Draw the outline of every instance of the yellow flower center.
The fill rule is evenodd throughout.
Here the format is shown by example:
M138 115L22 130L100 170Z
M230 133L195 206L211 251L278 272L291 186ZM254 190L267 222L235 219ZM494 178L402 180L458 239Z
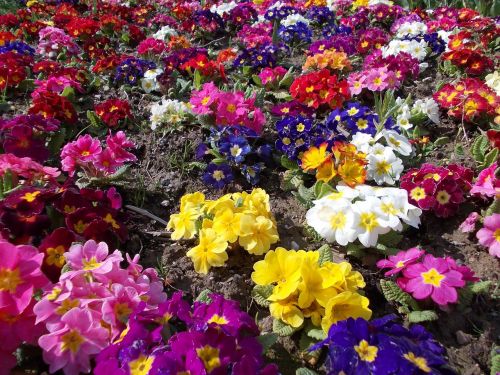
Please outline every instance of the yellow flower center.
M430 270L421 274L423 281L424 284L428 284L433 286L436 287L440 287L442 281L445 277L445 276L439 273L435 268L431 268Z
M130 374L133 375L147 375L151 369L154 361L154 356L149 357L142 354L135 360L130 362L129 363Z
M355 115L360 111L356 108L354 107L350 109L346 112L351 116Z
M214 314L207 322L208 323L215 323L220 325L224 325L228 323L228 320L223 316L219 316L218 314Z
M30 203L34 201L39 194L41 194L41 192L40 191L37 191L33 192L29 192L25 194L24 195L22 198L23 199Z
M383 160L384 161L377 162L376 165L376 172L378 175L382 175L387 174L390 172L391 168L391 166L387 161Z
M67 312L71 310L71 309L79 306L79 301L76 299L66 299L62 301L60 306L55 310L58 315L63 315Z
M358 354L361 360L368 362L372 362L376 359L377 355L378 349L376 346L372 346L364 339L360 341L359 345L355 346L354 349Z
M305 129L305 125L303 123L299 123L296 128L298 130L296 131L303 132Z
M403 357L412 363L422 371L426 373L430 373L431 369L428 365L426 359L422 357L418 357L412 352L410 352L405 354L404 353Z
M106 222L110 224L115 229L119 229L120 227L110 213L109 213L102 219Z
M500 228L498 229L496 229L493 235L496 241L499 242L500 242Z
M17 287L22 281L20 277L20 273L19 268L12 269L2 268L0 270L0 291L5 291L11 293L15 293Z
M430 173L426 175L425 174L424 179L428 179L431 178L435 180L437 182L441 179L440 175L436 173Z
M290 138L286 137L282 139L282 141L284 145L290 145L291 143L291 142Z
M218 181L219 181L225 178L225 177L224 173L220 170L215 170L217 171L214 171L212 175L215 180Z
M366 230L366 231L370 232L374 229L379 226L379 224L376 216L374 213L368 212L370 213L362 213L360 216L360 226Z
M60 288L56 287L54 287L50 293L46 296L47 300L52 301L53 301L58 298L62 291Z
M450 196L446 191L442 190L443 191L439 191L436 197L437 201L442 205L444 205L448 203L450 199Z
M233 113L236 111L236 105L231 103L232 104L229 104L226 108L228 112Z
M403 267L405 265L404 261L399 261L396 263L396 267L399 268Z
M90 154L90 152L86 150L87 151L84 151L80 154L83 156L89 156Z
M201 101L201 104L205 106L206 105L207 105L210 100L210 96L208 96L204 97Z
M364 119L361 119L357 120L356 124L358 128L358 129L363 130L367 128L368 126L368 121Z
M65 253L65 248L61 245L58 246L54 248L52 247L47 248L46 253L47 251L47 255L46 262L49 265L54 265L60 268L65 264L65 259L63 254Z
M118 303L114 305L114 312L118 319L121 321L125 320L132 312L132 308L131 310L127 303Z
M242 149L237 145L233 145L230 149L230 154L234 157L236 157L240 155L242 151Z
M423 188L419 187L415 187L415 188L411 190L410 195L413 200L418 201L425 198L426 196L426 194Z
M88 260L84 259L82 262L84 267L82 268L87 271L92 270L98 268L101 264L101 263L97 261L96 257L90 257L92 258Z
M399 147L401 144L401 142L397 140L397 139L392 136L390 136L389 139L389 143L390 143L396 147Z
M342 212L338 212L331 218L330 223L331 227L336 230L344 228L346 224L346 215Z
M381 206L381 210L385 213L389 215L395 215L399 212L398 211L391 202L386 202L388 203L382 203Z
M309 86L307 87L306 88L306 92L309 93L313 92L314 90L314 86Z
M204 345L206 346L196 349L196 351L198 356L202 361L204 365L206 372L209 373L213 370L221 366L219 355L219 349L212 347L208 345Z
M77 330L71 330L70 331L62 336L62 340L61 349L62 352L69 350L73 353L79 352L78 351L81 345L84 341L84 339Z

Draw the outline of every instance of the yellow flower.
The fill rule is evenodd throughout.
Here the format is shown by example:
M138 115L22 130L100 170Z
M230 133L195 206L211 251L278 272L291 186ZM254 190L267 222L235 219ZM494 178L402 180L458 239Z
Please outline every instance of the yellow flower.
M312 146L306 151L302 154L301 161L301 166L304 171L314 170L321 166L330 157L327 151L328 143L323 143L318 147Z
M171 235L172 240L178 240L182 238L187 239L191 239L195 237L196 231L196 222L200 215L196 209L189 208L185 211L181 211L180 213L171 215L169 221L167 225L167 230L175 229Z
M220 238L213 229L201 229L200 234L199 245L198 245L187 252L187 256L191 258L194 264L195 271L203 274L207 274L210 268L223 266L228 258L226 251L227 247L227 242Z
M328 332L330 326L338 321L345 320L351 317L356 318L360 317L367 320L371 318L372 312L368 307L369 303L369 299L357 293L349 291L346 291L341 293L329 300L325 308L325 316L324 316L321 324L324 331Z
M184 195L181 199L180 206L180 210L181 212L185 210L189 207L195 207L199 208L200 207L204 204L205 200L205 196L203 193L199 192L194 192L196 193L188 194Z
M251 194L244 192L241 195L242 201L242 208L243 212L247 213L251 213L257 216L261 216L270 217L270 209L269 196L262 188L258 188L252 190Z
M269 299L274 301L286 299L296 291L301 278L301 265L303 258L294 251L289 251L283 248L279 247L275 250L268 251L264 259L254 264L254 271L251 276L252 280L259 285L267 285L277 283Z
M331 159L327 159L323 164L318 167L316 174L316 180L321 181L327 183L337 175L337 171L336 171L334 163Z
M292 297L286 299L274 302L270 304L270 313L274 318L279 319L293 327L299 327L303 324L304 316L302 312L296 305L296 299Z
M228 209L234 210L235 207L234 202L231 198L231 194L227 194L214 201L206 201L202 209L202 210L208 214L212 214L214 215L218 212L223 210Z
M362 161L354 159L348 159L338 167L338 173L341 178L345 183L351 187L353 187L356 185L364 183L366 179L366 172L365 165Z
M331 288L331 286L338 282L339 274L331 273L326 268L320 267L315 263L303 260L301 269L302 281L299 286L300 295L299 295L298 304L300 308L308 308L314 301L323 302L322 304L326 304L326 302L337 294L336 288Z
M213 218L213 228L218 235L222 237L226 241L230 243L236 242L240 234L249 232L251 227L252 217L241 213L236 213L232 210L227 208L223 212L219 211L217 215Z
M251 224L248 228L248 232L246 234L242 234L239 239L239 244L250 253L256 255L261 255L268 251L271 245L279 240L278 232L274 223L272 220L263 216L259 216L254 219L252 218Z
M322 317L323 317L325 312L323 307L319 304L317 302L313 302L308 308L302 310L304 317L309 318L310 318L312 323L316 326L321 326Z

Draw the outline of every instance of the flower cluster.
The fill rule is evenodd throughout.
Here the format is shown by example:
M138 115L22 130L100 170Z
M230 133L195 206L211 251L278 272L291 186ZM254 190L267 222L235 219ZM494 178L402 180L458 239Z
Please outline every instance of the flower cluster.
M484 223L483 227L477 232L476 236L480 244L488 248L490 254L495 257L500 258L500 214L495 213L491 215L484 218Z
M388 315L369 322L361 318L354 319L350 318L344 321L340 321L330 327L327 338L313 347L314 350L326 346L328 350L327 369L330 373L336 373L355 374L362 373L378 375L383 374L418 374L422 373L445 374L450 372L446 369L445 350L421 325L412 325L409 329L395 322L396 315Z
M109 99L105 101L94 106L94 110L98 117L110 128L116 128L119 124L131 119L132 119L132 115L130 106L128 102L124 100L116 99Z
M265 121L265 117L262 111L255 106L255 98L245 98L244 93L240 92L225 92L217 88L212 82L205 83L200 91L193 91L190 102L192 106L192 111L199 115L213 116L216 125L243 125L259 133L261 132Z
M95 375L118 374L153 374L176 373L217 374L215 373L236 374L253 373L263 375L274 375L279 373L275 364L266 364L262 355L262 346L257 339L259 331L252 317L239 309L238 303L216 294L209 295L209 301L195 302L191 308L187 302L182 299L182 293L177 292L169 299L159 304L155 311L146 311L143 305L139 305L130 317L126 328L118 339L99 353L96 360L97 365L94 371ZM161 332L172 332L173 334L165 335Z
M472 170L459 165L451 164L447 167L441 167L426 163L417 169L415 168L411 169L401 177L401 188L406 190L411 203L417 206L424 211L432 211L437 217L448 217L454 215L458 210L460 203L465 202L465 195L471 188L471 184L473 176Z
M39 344L43 351L44 360L49 364L51 373L63 368L65 374L74 375L91 370L90 360L104 348L119 337L130 315L137 306L143 303L146 311L157 309L159 304L166 299L162 284L155 270L150 268L144 270L138 263L139 257L127 258L129 264L127 268L121 268L120 263L124 260L119 250L110 253L106 243L90 240L83 244L74 244L65 256L69 270L61 275L59 282L54 285L52 289L44 293L41 300L35 304L33 310L36 315L37 323L44 323L48 333L40 337Z
M366 247L376 246L380 235L388 233L392 230L399 231L403 230L403 223L417 228L420 223L421 210L410 203L406 190L394 188L374 188L368 185L358 185L353 189L345 185L337 185L336 191L314 202L314 206L306 214L307 224L314 228L323 238L330 242L336 242L343 246L358 239L361 244Z
M446 84L437 91L433 96L436 102L443 108L448 110L447 115L467 121L472 121L482 116L491 116L495 111L499 104L500 100L499 96L490 88L480 80L475 78L467 78L452 84Z
M403 275L396 278L397 285L404 291L411 294L416 300L425 300L429 298L441 307L458 302L458 290L465 286L467 282L474 282L478 280L471 269L464 265L458 265L452 257L437 258L421 249L413 248L405 251L401 251L393 256L389 256L388 260L382 260L377 263L378 268L390 268L390 271L386 272L385 276L391 276L396 275L401 272Z
M319 71L303 74L295 79L290 88L290 92L293 98L308 106L317 109L321 106L325 106L332 109L341 107L344 101L350 98L349 90L347 82L343 80L339 80L335 74L331 74L328 69L323 69Z
M491 70L494 66L493 61L480 50L474 41L473 43L472 33L468 31L461 31L456 34L449 37L448 46L450 50L442 55L442 59L449 61L454 65L464 70L469 75L481 75L486 72Z
M153 131L159 128L167 130L173 129L177 129L179 125L183 123L190 118L191 111L187 104L178 100L168 99L163 99L162 101L155 103L151 106L150 126ZM165 126L169 126L166 129Z
M44 55L52 59L56 58L61 53L69 55L77 55L80 51L80 47L75 42L72 37L68 35L61 29L49 26L39 30L39 38L40 40L38 44L37 53Z
M346 53L337 51L334 49L328 49L321 53L317 53L311 56L308 56L302 68L304 70L319 70L327 68L332 71L336 71L351 70L351 64L349 59Z
M79 168L82 171L89 177L99 177L108 176L114 173L128 162L133 162L138 159L131 153L127 150L135 148L135 144L127 138L124 132L120 131L113 135L110 134L106 139L106 148L103 148L100 141L87 134L79 137L75 141L67 143L63 148L61 153L62 165L62 169L72 177Z
M354 317L370 318L372 311L368 308L369 300L358 292L358 289L365 287L365 283L361 274L352 270L352 266L346 262L337 263L330 261L324 261L320 263L320 251L288 250L279 247L275 250L269 251L263 260L255 263L251 279L259 286L267 286L270 292L267 298L271 316L295 328L299 328L303 325L306 318L310 318L311 323L327 332L331 325L339 321Z
M171 215L167 229L173 229L171 236L173 240L198 238L198 245L187 252L187 256L192 259L196 272L206 274L213 267L222 267L228 258L227 249L240 246L251 254L261 255L267 252L272 244L276 243L279 238L274 218L270 211L269 198L265 191L259 188L248 192L228 194L216 200L206 200L204 194L199 192L185 195L181 199L180 213Z
M114 78L116 82L122 81L132 86L136 85L139 80L144 77L145 72L152 69L156 69L156 64L150 61L137 58L128 58L118 63L120 64L116 67L115 78Z

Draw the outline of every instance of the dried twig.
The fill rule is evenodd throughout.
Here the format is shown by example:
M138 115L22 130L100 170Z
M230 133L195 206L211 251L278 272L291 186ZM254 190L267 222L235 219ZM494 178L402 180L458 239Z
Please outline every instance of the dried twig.
M144 209L131 205L125 205L125 208L129 209L129 210L137 213L147 217L160 223L164 225L165 226L167 226L168 222L162 219L148 211Z

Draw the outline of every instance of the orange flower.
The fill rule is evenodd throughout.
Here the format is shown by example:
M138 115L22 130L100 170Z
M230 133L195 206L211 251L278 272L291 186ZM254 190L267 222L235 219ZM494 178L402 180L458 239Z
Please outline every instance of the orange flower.
M301 161L301 166L304 171L314 170L318 168L329 159L331 158L331 154L327 153L327 149L328 143L323 143L318 147L314 147L316 146L311 147L306 151L302 154Z

